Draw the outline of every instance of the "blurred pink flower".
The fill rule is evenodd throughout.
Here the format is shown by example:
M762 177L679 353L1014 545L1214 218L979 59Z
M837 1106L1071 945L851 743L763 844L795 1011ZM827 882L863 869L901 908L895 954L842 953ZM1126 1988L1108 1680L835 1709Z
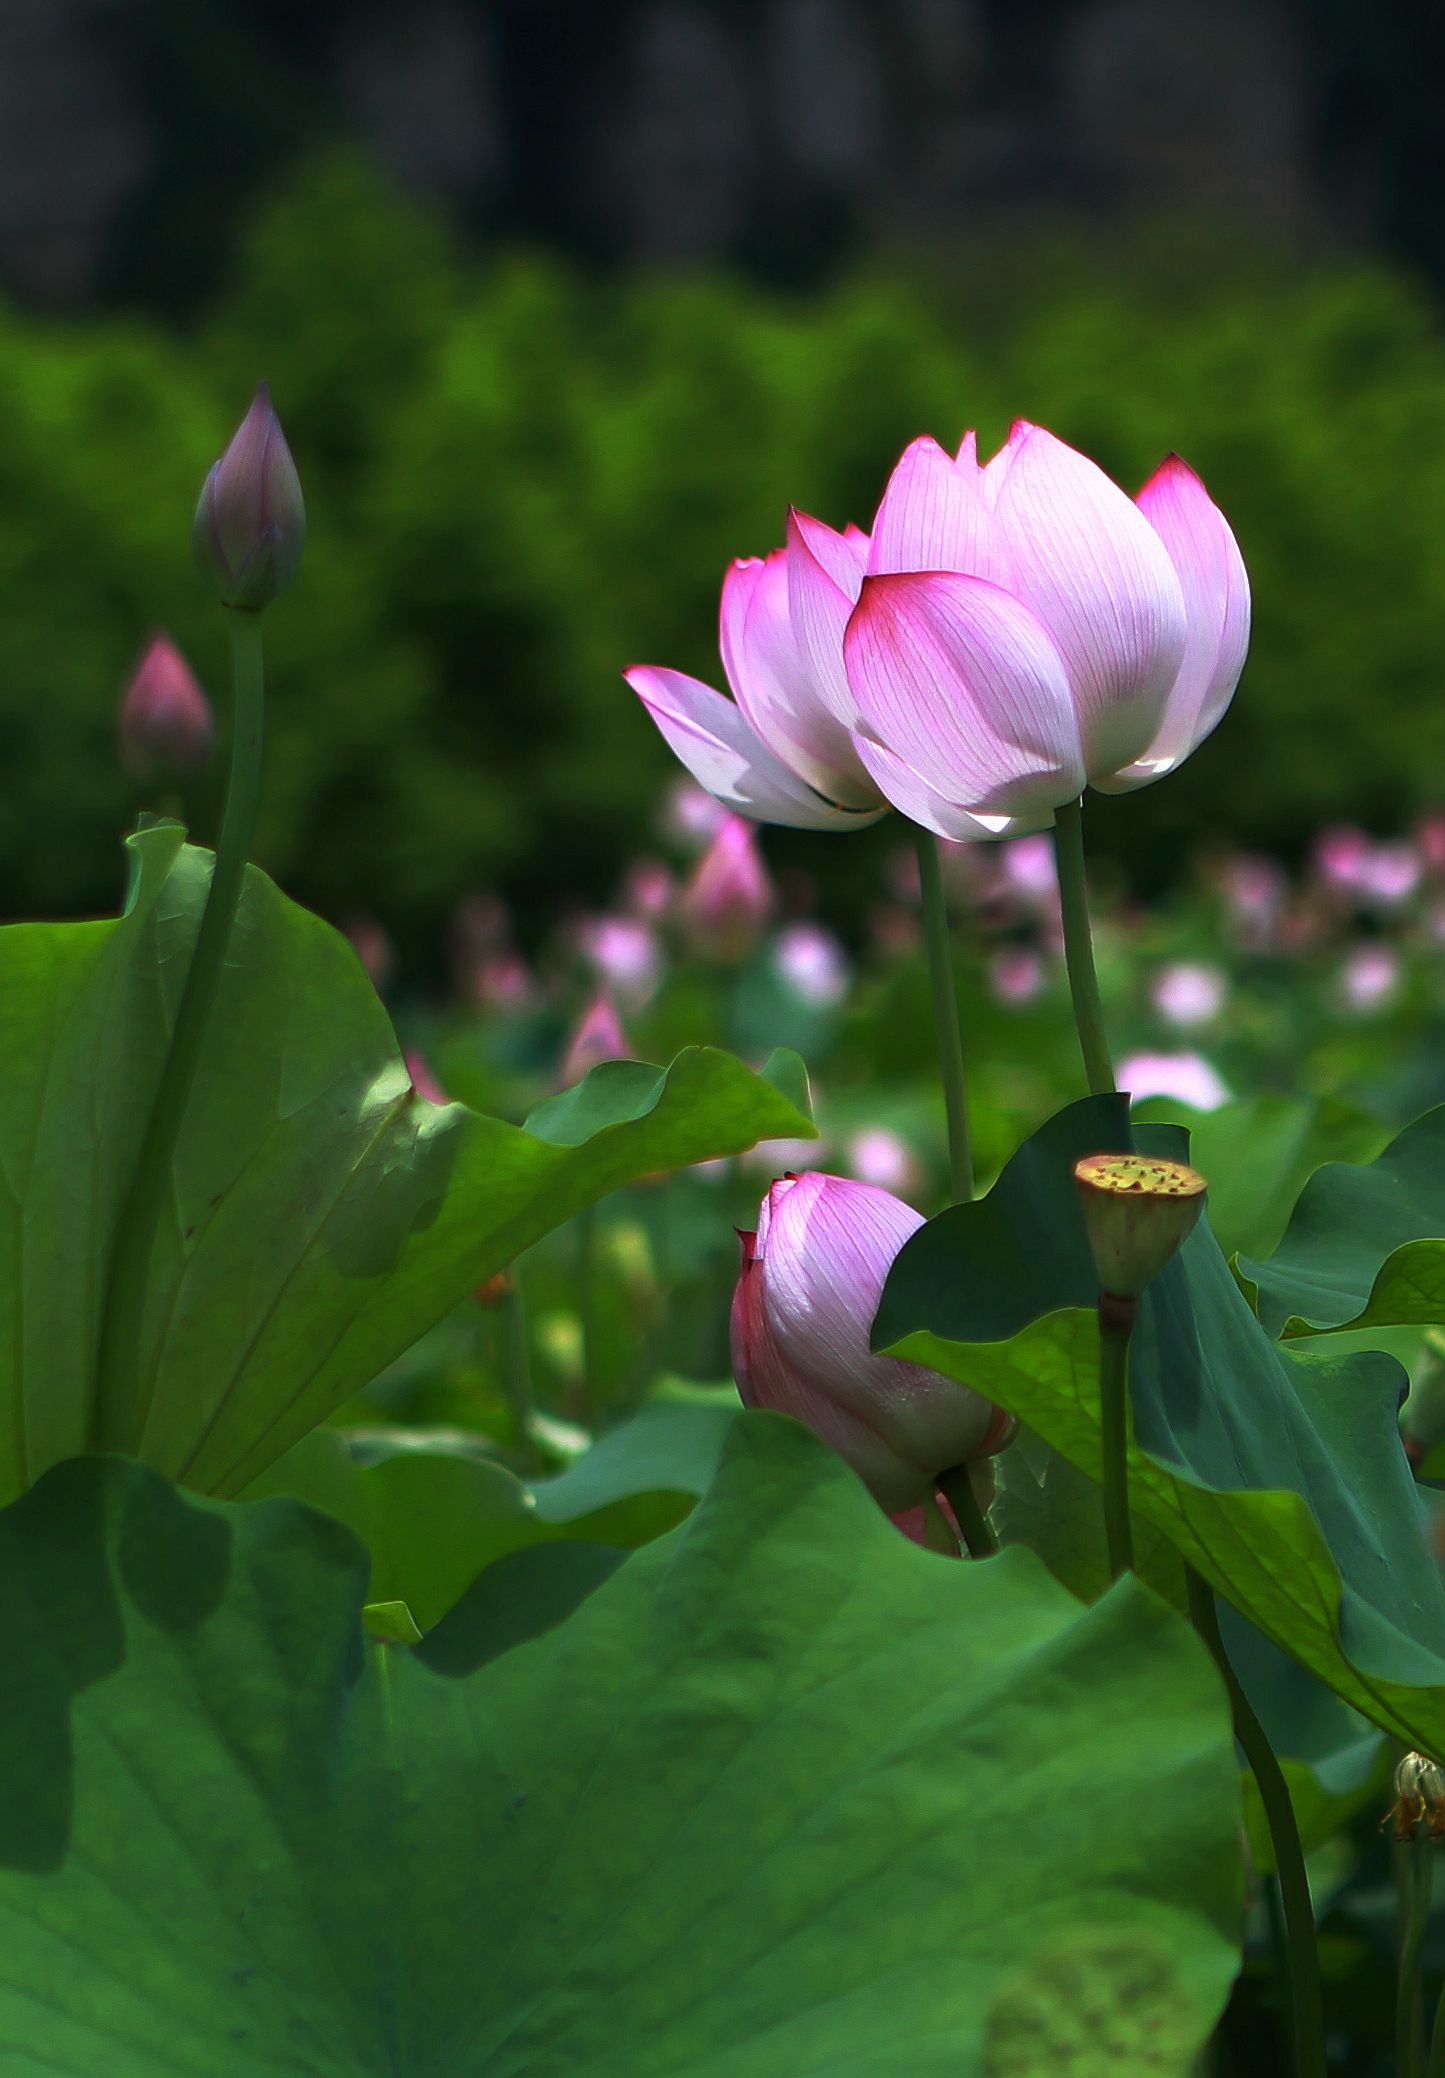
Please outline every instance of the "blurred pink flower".
M539 988L533 973L521 956L513 952L500 951L476 961L469 974L467 993L475 1004L484 1010L505 1014L514 1014L530 1007L538 1000Z
M852 971L840 940L820 924L803 921L788 926L779 931L773 950L774 966L792 991L804 1002L815 1008L831 1008L843 999L848 990Z
M580 937L581 950L606 988L622 1002L637 1008L651 997L662 979L663 959L661 947L651 925L636 918L613 914L591 919L582 926Z
M1402 976L1399 955L1389 946L1375 941L1360 945L1348 955L1340 970L1339 987L1344 1002L1353 1011L1365 1013L1384 1007L1398 992Z
M630 913L654 921L666 914L674 899L675 885L672 873L661 861L641 857L628 870L624 883L623 906Z
M446 1104L449 1100L425 1058L419 1050L412 1049L405 1051L404 1060L413 1088L418 1096L428 1103L439 1105Z
M1163 1018L1182 1029L1209 1023L1219 1015L1228 993L1227 977L1221 969L1208 964L1193 962L1174 962L1163 967L1156 977L1151 990L1153 1004Z
M884 1190L843 1178L808 1172L775 1180L761 1204L756 1233L741 1233L742 1266L731 1313L733 1368L744 1404L783 1412L807 1423L854 1466L887 1512L910 1509L932 1492L939 1473L998 1448L1013 1423L995 1406L935 1372L870 1351L871 1324L886 1277L901 1246L923 1222L920 1214Z
M380 994L385 992L395 968L395 950L388 933L376 919L365 915L356 915L345 924L344 933L357 953L375 990Z
M801 1166L823 1158L830 1144L826 1135L811 1139L777 1138L767 1140L745 1151L740 1158L740 1166L744 1171L774 1176L793 1163Z
M1038 952L1026 947L1009 947L998 952L988 961L987 976L989 987L996 1000L1013 1008L1034 1000L1044 988L1046 972L1044 960Z
M1228 1089L1211 1063L1195 1052L1159 1053L1138 1052L1119 1063L1118 1086L1137 1102L1149 1097L1164 1097L1201 1112L1216 1110L1230 1100Z
M1052 838L1040 832L998 846L997 855L1000 882L1025 908L1051 910L1058 906L1057 867Z
M688 850L699 850L714 836L728 812L721 802L688 777L678 777L667 789L659 824L664 834L681 847Z
M1239 943L1250 949L1264 949L1274 942L1279 926L1290 884L1284 869L1278 862L1260 854L1239 853L1224 863L1219 879L1231 927Z
M599 993L587 1008L574 1031L564 1056L559 1075L559 1087L568 1088L582 1080L591 1068L605 1061L628 1059L631 1051L615 1009L605 994Z
M1421 817L1415 829L1415 843L1426 872L1433 878L1445 877L1445 813L1434 811Z
M714 958L733 961L745 956L759 937L775 905L774 888L758 848L755 827L736 815L726 819L692 873L679 899L679 912L694 942Z
M1411 844L1400 841L1370 845L1360 869L1358 883L1359 893L1366 903L1378 909L1393 911L1403 906L1418 889L1424 876L1424 860Z
M1359 873L1370 847L1370 841L1364 831L1352 825L1340 824L1326 827L1316 836L1312 850L1312 862L1316 876L1327 887L1336 892L1353 895L1358 885Z
M920 1164L907 1143L897 1134L885 1128L875 1126L861 1129L848 1141L845 1152L847 1165L854 1178L878 1188L900 1194L913 1190L921 1180Z
M164 632L155 634L135 667L123 696L119 717L119 742L122 767L134 779L175 789L196 777L208 765L214 749L214 724L211 709L202 687L179 649Z

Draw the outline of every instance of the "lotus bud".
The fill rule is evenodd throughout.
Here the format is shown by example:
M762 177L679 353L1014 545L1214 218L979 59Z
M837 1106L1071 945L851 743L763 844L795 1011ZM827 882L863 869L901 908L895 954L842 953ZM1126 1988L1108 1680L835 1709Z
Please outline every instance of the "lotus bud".
M683 892L680 905L682 916L697 944L714 958L731 962L743 958L759 937L774 907L774 889L758 849L755 827L738 816L728 817L699 862Z
M1403 1842L1414 1840L1422 1824L1428 1820L1432 1842L1445 1838L1445 1770L1432 1758L1418 1751L1410 1751L1396 1766L1394 1781L1396 1800L1384 1822L1388 1826L1394 1820L1396 1839Z
M198 500L192 539L201 569L215 581L224 605L259 612L291 582L306 540L304 501L296 467L264 383L225 452L209 472Z
M422 1101L435 1105L445 1105L450 1101L427 1060L419 1050L412 1049L405 1053L404 1062L415 1093Z
M209 762L214 746L214 722L206 695L181 652L164 633L156 633L135 669L122 700L119 723L120 758L125 772L140 782L176 788L198 776Z
M1108 1152L1082 1158L1074 1168L1088 1238L1103 1295L1134 1302L1188 1239L1202 1211L1207 1186L1205 1178L1187 1165L1166 1159Z
M559 1076L559 1088L568 1088L582 1080L591 1068L603 1062L628 1058L630 1049L616 1011L605 994L599 994L587 1009L575 1030L565 1054Z
M732 1361L743 1403L772 1409L802 1420L852 1464L886 1512L895 1516L931 1498L941 1473L996 1451L1013 1432L1012 1418L980 1396L932 1370L871 1351L870 1331L885 1279L903 1243L924 1222L916 1211L883 1189L839 1177L809 1171L775 1180L760 1207L756 1232L741 1233L742 1266L731 1313Z

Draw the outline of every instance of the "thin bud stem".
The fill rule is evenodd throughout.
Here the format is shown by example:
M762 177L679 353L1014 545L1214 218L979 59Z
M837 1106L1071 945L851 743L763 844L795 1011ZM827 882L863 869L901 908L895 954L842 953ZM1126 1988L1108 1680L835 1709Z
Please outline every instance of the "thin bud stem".
M975 1194L965 1061L952 956L948 916L940 865L939 840L929 832L915 826L914 831L937 1043L947 1122L952 1203L968 1203Z
M1061 806L1055 812L1054 833L1065 953L1075 1024L1091 1094L1112 1093L1116 1086L1107 1040L1095 963L1087 896L1081 799Z
M235 702L230 768L222 827L206 903L128 1196L118 1219L102 1320L96 1400L92 1419L93 1445L101 1450L134 1453L139 1447L154 1386L144 1352L145 1309L157 1234L173 1188L174 1159L188 1101L196 1077L242 891L259 802L263 748L264 688L261 622L257 614L238 612L230 614Z
M1296 2078L1326 2078L1325 2038L1315 1919L1304 1856L1288 1784L1267 1736L1241 1688L1222 1640L1212 1588L1192 1566L1184 1566L1191 1622L1217 1664L1230 1698L1235 1734L1258 1788L1274 1854L1284 1913Z

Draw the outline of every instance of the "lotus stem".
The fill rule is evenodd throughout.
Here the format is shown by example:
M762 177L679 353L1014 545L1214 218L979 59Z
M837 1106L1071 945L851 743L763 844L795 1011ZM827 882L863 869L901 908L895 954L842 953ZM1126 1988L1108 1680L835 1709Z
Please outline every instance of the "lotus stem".
M966 1203L974 1196L974 1178L965 1061L938 838L915 825L914 836L922 896L922 907L940 1071L946 1110L952 1203Z
M1054 834L1065 954L1074 1018L1090 1093L1112 1093L1116 1086L1104 1025L1087 898L1082 803L1080 799L1061 806L1055 812Z
M963 1543L970 1556L976 1559L992 1556L999 1551L999 1542L975 1493L967 1464L961 1464L940 1474L938 1484L948 1500L958 1523Z
M230 614L234 697L232 746L222 825L206 902L130 1188L118 1219L103 1312L92 1428L97 1448L125 1452L137 1447L155 1385L145 1366L143 1346L145 1306L159 1226L174 1187L173 1165L183 1121L202 1056L242 890L253 839L260 794L264 723L264 673L260 614L238 610Z
M1191 1622L1217 1664L1230 1698L1235 1734L1256 1782L1274 1854L1284 1917L1296 2078L1326 2078L1324 2023L1315 1920L1304 1856L1287 1781L1266 1734L1242 1690L1222 1641L1212 1587L1186 1562L1185 1573Z
M1134 1560L1128 1493L1128 1372L1130 1347L1138 1302L1106 1291L1099 1298L1100 1366L1101 1476L1106 1543L1111 1580L1133 1570Z

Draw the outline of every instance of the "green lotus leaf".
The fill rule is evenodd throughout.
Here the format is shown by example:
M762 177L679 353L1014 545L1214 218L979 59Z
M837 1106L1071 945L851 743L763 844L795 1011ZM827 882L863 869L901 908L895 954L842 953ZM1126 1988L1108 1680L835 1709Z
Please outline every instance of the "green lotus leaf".
M1396 1424L1406 1374L1392 1356L1277 1344L1261 1325L1223 1259L1205 1219L1143 1300L1131 1363L1130 1503L1141 1521L1160 1531L1255 1625L1363 1715L1417 1747L1445 1751L1445 1587L1432 1549L1426 1505L1410 1474ZM1058 1114L1018 1152L986 1199L945 1212L906 1243L884 1290L874 1344L946 1372L1013 1411L1074 1466L1097 1478L1100 1448L1095 1282L1070 1174L1077 1153L1127 1144L1128 1121L1122 1098L1088 1098ZM1148 1152L1187 1155L1182 1133L1156 1125L1135 1130Z
M0 1519L0 1595L8 1673L0 1712L0 2039L8 2078L359 2078L404 2070L476 2078L724 2078L1044 2075L1020 2019L1030 1983L1089 1983L1094 2051L1122 2042L1181 2078L1215 2020L1237 1965L1239 1789L1222 1686L1189 1628L1134 1581L1085 1610L1021 1550L974 1567L923 1553L893 1531L843 1464L805 1431L772 1415L738 1416L709 1494L684 1527L619 1566L566 1620L462 1673L395 1644L363 1643L364 1555L342 1527L288 1500L238 1507L189 1498L141 1465L91 1460L60 1467Z
M689 1048L665 1071L625 1063L620 1076L603 1067L567 1096L586 1136L549 1140L456 1104L432 1105L414 1092L388 1019L346 940L250 871L205 1056L176 1151L174 1197L157 1242L137 1361L106 1404L97 1404L96 1362L107 1265L204 900L212 860L165 823L132 838L133 881L124 915L103 923L11 925L0 931L0 996L7 1004L7 1055L0 1095L0 1315L7 1323L0 1380L0 1499L18 1493L48 1465L96 1445L137 1456L201 1491L237 1493L485 1278L588 1204L634 1178L814 1129L780 1091L724 1053Z
M1317 1171L1304 1186L1280 1245L1266 1260L1240 1256L1236 1271L1270 1333L1292 1337L1345 1329L1445 1323L1445 1105L1416 1118L1370 1163L1331 1162Z

